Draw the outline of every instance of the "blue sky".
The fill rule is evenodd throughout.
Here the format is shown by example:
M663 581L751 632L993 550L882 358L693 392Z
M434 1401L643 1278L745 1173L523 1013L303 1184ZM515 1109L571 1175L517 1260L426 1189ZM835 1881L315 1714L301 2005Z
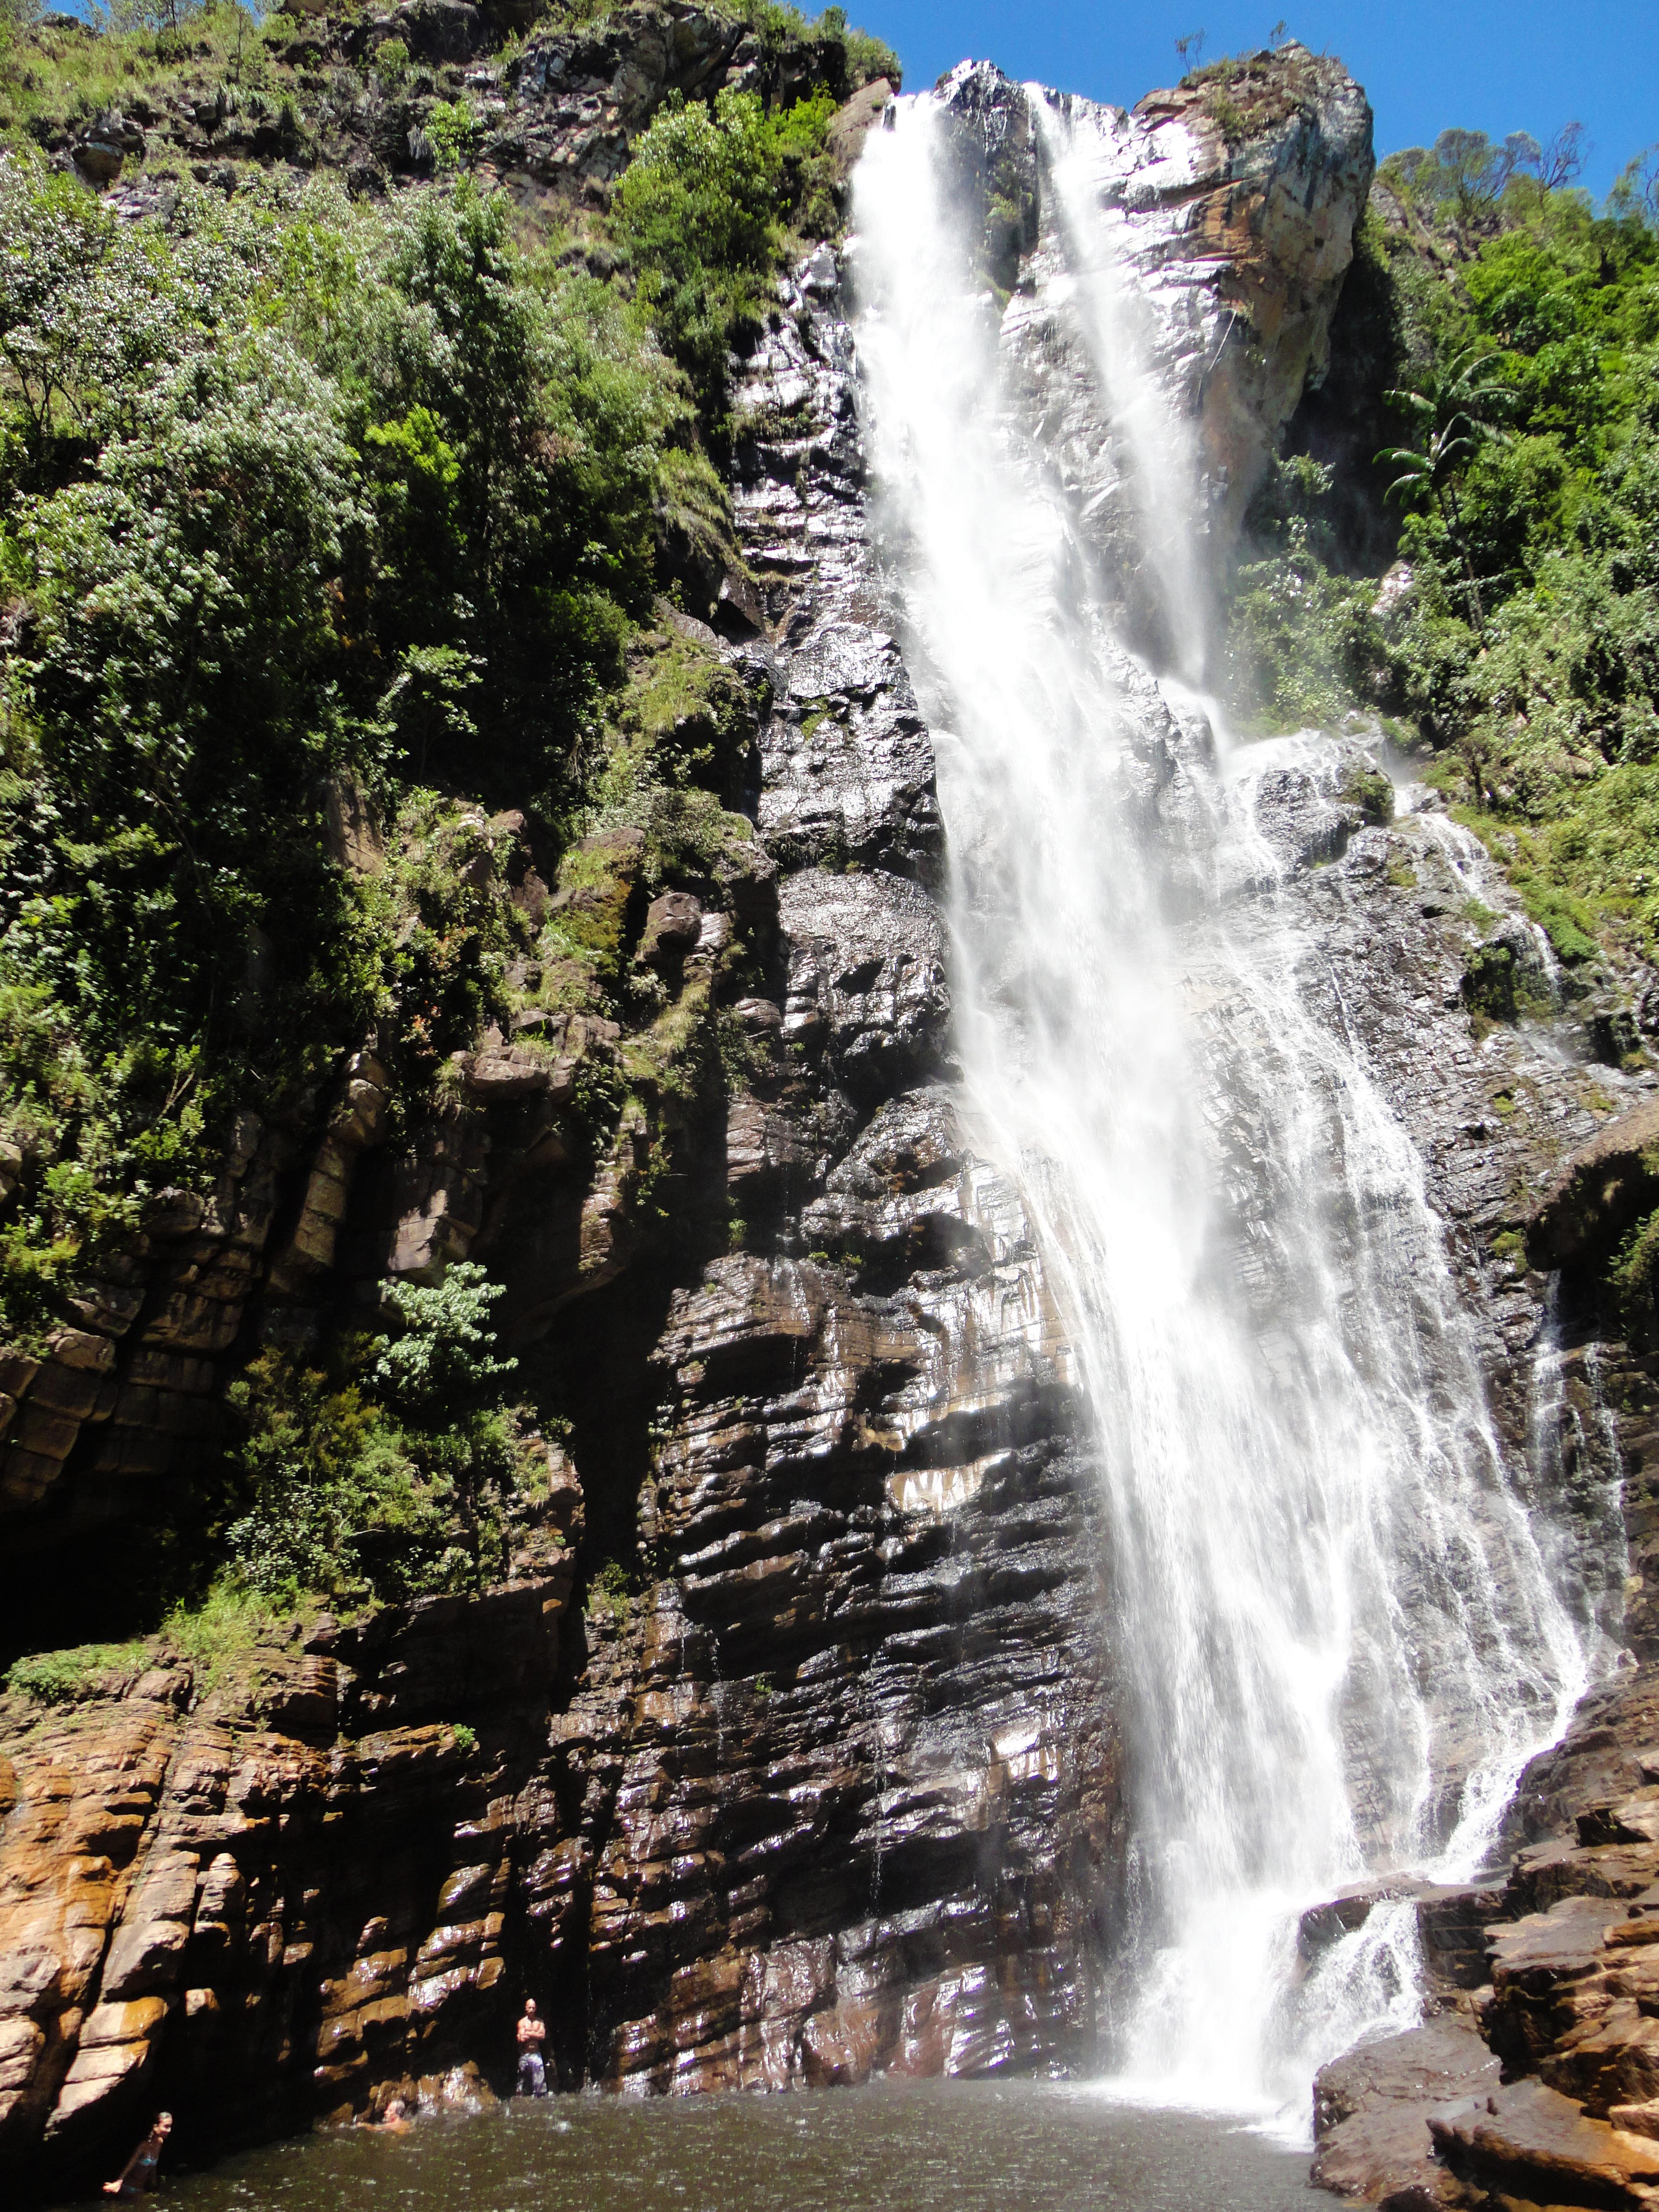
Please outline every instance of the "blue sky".
M1522 128L1544 141L1571 119L1582 120L1594 148L1583 180L1600 195L1629 158L1659 139L1659 0L849 0L848 16L894 45L905 64L909 89L920 89L964 56L995 60L1008 74L1126 105L1179 76L1175 39L1203 28L1206 59L1264 45L1279 16L1306 46L1338 53L1368 91L1376 114L1378 154L1429 141L1449 125L1486 131L1494 139Z

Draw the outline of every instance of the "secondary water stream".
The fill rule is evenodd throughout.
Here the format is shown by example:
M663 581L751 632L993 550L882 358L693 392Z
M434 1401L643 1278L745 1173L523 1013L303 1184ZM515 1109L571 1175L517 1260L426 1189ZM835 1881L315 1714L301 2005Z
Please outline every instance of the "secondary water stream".
M1460 1310L1419 1158L1372 1079L1255 815L1260 773L1195 688L1205 661L1202 518L1179 392L1139 271L1124 183L1137 155L1121 114L1031 94L1045 156L1042 234L1024 287L1006 304L989 285L942 94L908 100L870 141L855 179L857 337L884 562L902 608L914 674L933 727L953 868L951 912L964 1102L986 1150L1017 1174L1072 1326L1111 1512L1116 1639L1133 1683L1139 1918L1121 1991L1116 2064L1136 2094L1305 2120L1312 2070L1336 2050L1418 2014L1414 1918L1384 1906L1302 1983L1294 1950L1298 1910L1370 1874L1405 1869L1452 1881L1475 1872L1525 1759L1558 1733L1589 1677L1591 1638L1562 1604L1488 1416L1473 1333Z

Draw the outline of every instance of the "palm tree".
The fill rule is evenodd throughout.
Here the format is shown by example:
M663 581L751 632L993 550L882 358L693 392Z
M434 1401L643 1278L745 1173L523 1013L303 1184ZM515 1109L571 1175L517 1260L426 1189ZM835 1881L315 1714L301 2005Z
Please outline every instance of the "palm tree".
M1419 442L1382 449L1376 460L1401 471L1388 487L1384 496L1403 505L1435 504L1462 562L1476 626L1484 629L1484 616L1478 584L1468 550L1456 493L1457 482L1484 440L1502 434L1485 416L1509 405L1515 396L1508 386L1492 379L1488 373L1495 356L1472 344L1454 355L1442 368L1420 378L1422 390L1395 389L1383 395L1390 405L1416 421Z

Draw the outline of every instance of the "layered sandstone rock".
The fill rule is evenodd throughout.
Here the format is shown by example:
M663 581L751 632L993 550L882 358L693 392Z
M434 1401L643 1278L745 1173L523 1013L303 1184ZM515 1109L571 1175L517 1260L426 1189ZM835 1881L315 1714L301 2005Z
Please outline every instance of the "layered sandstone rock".
M78 1701L36 1714L8 1706L7 1811L0 1849L0 2159L23 2181L87 2176L156 2101L174 2106L204 2146L356 2104L377 2079L425 2077L432 2088L500 2037L509 1904L529 1820L520 1801L543 1745L546 1698L571 1581L570 1553L555 1547L542 1573L475 1601L431 1600L351 1633L320 1623L301 1647L264 1649L234 1686L219 1688L184 1661L94 1684Z
M1430 2212L1439 2203L1444 2179L1426 2124L1425 2107L1482 2100L1499 2085L1500 2066L1469 2021L1453 2015L1438 2017L1420 2028L1364 2047L1322 2070L1316 2094L1316 2149L1311 2175L1316 2184L1350 2201L1389 2204L1394 2212Z
M1430 2003L1444 2008L1422 2028L1340 2060L1321 2074L1316 2096L1316 2180L1341 2194L1406 2212L1439 2207L1482 2212L1488 2204L1647 2205L1659 2200L1659 1753L1635 1754L1639 1779L1627 1795L1583 1805L1572 1841L1562 1837L1516 1851L1504 1884L1466 1892L1465 1921L1483 1920L1478 1975L1462 1974L1455 1989L1430 1983Z

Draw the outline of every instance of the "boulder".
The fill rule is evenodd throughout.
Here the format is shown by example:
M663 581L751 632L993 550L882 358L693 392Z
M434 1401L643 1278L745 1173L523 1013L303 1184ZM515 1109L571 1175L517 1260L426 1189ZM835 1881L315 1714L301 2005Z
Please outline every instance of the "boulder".
M659 969L674 969L698 945L704 918L702 906L696 897L684 891L670 890L651 901L636 956L641 963Z
M734 1018L749 1037L767 1042L775 1040L781 1032L783 1018L781 1009L772 1000L757 998L746 998L737 1001L732 1010Z
M1547 1270L1608 1255L1635 1221L1659 1204L1659 1097L1651 1097L1607 1125L1567 1159L1534 1207L1525 1228L1527 1256L1533 1266Z
M413 58L432 63L462 63L487 50L491 41L489 23L484 13L470 0L404 0L392 16L392 35L402 38Z
M1405 2033L1366 2045L1321 2069L1315 2084L1316 2150L1311 2177L1317 2185L1346 2198L1402 2212L1437 2212L1443 2173L1437 2160L1429 2126L1429 2114L1457 2099L1483 2096L1499 2083L1499 2063L1467 2020L1448 2015Z
M550 1062L526 1048L502 1047L469 1056L463 1064L467 1091L484 1103L524 1098L548 1090L554 1073Z
M1647 2208L1659 2202L1659 2142L1586 2117L1576 2104L1536 2080L1523 2080L1453 2105L1430 2117L1429 2128L1439 2156L1458 2179L1506 2203L1515 2198L1533 2205Z

